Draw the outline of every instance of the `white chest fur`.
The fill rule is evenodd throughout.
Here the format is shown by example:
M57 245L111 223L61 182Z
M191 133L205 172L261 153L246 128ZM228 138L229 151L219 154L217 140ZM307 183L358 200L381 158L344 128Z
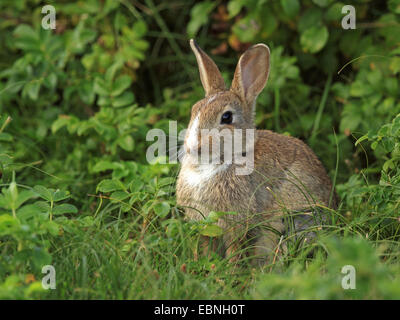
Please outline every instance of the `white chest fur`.
M182 179L188 186L193 187L201 187L210 182L210 180L215 179L217 174L226 170L229 166L229 164L221 164L217 165L209 164L202 164L204 165L199 165L195 167L183 168L180 174Z

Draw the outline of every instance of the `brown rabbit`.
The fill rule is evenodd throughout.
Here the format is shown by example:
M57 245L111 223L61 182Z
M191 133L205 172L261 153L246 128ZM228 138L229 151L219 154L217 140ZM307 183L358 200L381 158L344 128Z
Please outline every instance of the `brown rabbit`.
M205 98L197 102L192 108L191 119L184 141L184 154L181 160L181 168L177 182L177 203L185 208L185 216L191 220L202 220L212 211L238 212L234 215L226 215L219 219L218 224L224 231L222 238L224 254L232 261L238 261L240 244L246 239L245 235L252 235L255 239L254 246L256 255L266 262L269 255L277 250L279 237L276 232L282 232L286 229L284 216L289 212L309 210L317 205L328 206L332 187L330 180L323 166L311 149L299 139L278 134L268 130L254 130L255 100L266 84L268 78L270 53L269 48L263 44L258 44L251 47L240 57L230 89L226 89L223 79L217 66L194 41L189 41L197 60L202 84L205 90ZM213 144L213 134L203 134L204 129L220 132L224 129L230 131L237 129L254 131L254 144L247 149L239 149L242 156L252 152L254 163L250 174L238 174L239 164L232 162L213 164L198 161L198 155ZM308 226L316 222L299 219L294 222L300 229L302 223ZM331 206L336 207L336 200L333 199Z

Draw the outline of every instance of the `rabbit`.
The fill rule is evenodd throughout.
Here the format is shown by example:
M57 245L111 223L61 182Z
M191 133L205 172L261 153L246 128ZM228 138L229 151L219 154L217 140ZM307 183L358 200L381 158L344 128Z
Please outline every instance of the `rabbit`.
M241 246L250 234L254 242L254 256L263 261L269 261L279 250L279 234L283 234L287 228L284 217L291 211L296 212L319 206L328 207L331 197L331 207L336 209L336 195L332 189L331 181L319 159L305 143L296 138L276 133L269 130L255 130L254 116L256 99L265 86L268 79L270 67L270 50L266 44L256 44L245 51L239 59L230 89L226 88L219 69L210 57L191 38L190 45L197 61L202 85L205 91L205 97L192 106L190 122L184 138L183 154L181 161L176 187L177 204L185 209L185 219L199 221L208 216L211 211L220 212L237 212L222 216L217 223L223 230L222 243L219 251L232 262L238 262L241 256ZM229 130L240 129L254 131L253 159L253 170L248 174L237 174L238 164L232 163L209 164L196 162L195 158L210 141L210 136L200 136L203 129ZM301 219L295 222L297 227L314 225L315 221L311 221L314 217L305 214L306 219ZM213 242L212 250L218 250L218 246ZM258 227L251 228L252 224Z

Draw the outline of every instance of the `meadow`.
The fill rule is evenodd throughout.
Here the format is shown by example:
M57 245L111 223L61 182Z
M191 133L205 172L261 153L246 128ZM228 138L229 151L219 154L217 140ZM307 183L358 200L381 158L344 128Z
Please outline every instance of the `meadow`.
M0 7L0 299L400 299L400 293L400 45L400 1L351 1L356 13L355 29L345 29L342 24L344 3L331 0L232 0L218 1L92 0L80 1L2 0ZM180 164L166 164L160 159L148 163L145 152L153 142L145 141L149 130L157 128L168 132L169 121L177 121L178 132L188 126L192 104L204 97L195 58L188 44L192 37L219 65L226 83L230 83L239 55L254 43L266 43L271 51L271 69L268 83L256 102L256 127L300 138L310 146L325 166L340 200L337 210L329 210L330 223L316 231L317 237L308 243L285 238L288 250L279 262L274 261L263 267L255 267L244 260L238 269L217 253L207 257L198 253L199 236L206 234L219 237L220 233L212 219L196 222L184 221L183 209L176 205L175 184ZM52 265L56 272L56 289L46 289L42 285L42 267ZM344 266L354 266L356 289L343 289ZM56 13L54 30L45 16L51 11L41 12L44 5L52 5Z

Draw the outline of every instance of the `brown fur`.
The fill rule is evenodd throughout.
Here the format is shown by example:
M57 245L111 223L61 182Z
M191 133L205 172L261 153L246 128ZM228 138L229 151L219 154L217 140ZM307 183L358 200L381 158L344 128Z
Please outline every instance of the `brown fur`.
M186 217L191 220L200 220L211 211L234 211L238 214L225 216L217 223L224 229L223 248L232 261L237 260L241 242L254 224L265 224L281 232L285 229L282 217L289 211L309 208L318 204L328 206L332 185L323 166L311 149L299 139L278 134L268 130L256 130L256 136L254 157L255 169L250 175L237 175L235 171L236 165L232 164L226 169L218 172L206 182L194 186L187 183L184 178L185 173L191 170L196 170L196 166L187 161L183 161L177 184L177 203L185 209ZM196 45L191 45L196 54L203 85L207 94L206 98L193 105L191 121L199 114L200 128L209 129L216 128L221 129L226 128L231 129L235 128L248 129L254 128L253 118L255 99L267 82L269 67L269 49L263 45L258 45L249 49L240 59L230 91L224 88L222 77L214 64L209 66L211 59ZM265 256L275 250L278 239L273 232L260 231L263 228L257 228L255 234L257 238L256 253ZM220 117L227 110L232 110L236 117L233 125L219 125ZM197 147L201 150L201 141ZM215 95L210 102L210 95ZM211 83L212 89L206 86Z

